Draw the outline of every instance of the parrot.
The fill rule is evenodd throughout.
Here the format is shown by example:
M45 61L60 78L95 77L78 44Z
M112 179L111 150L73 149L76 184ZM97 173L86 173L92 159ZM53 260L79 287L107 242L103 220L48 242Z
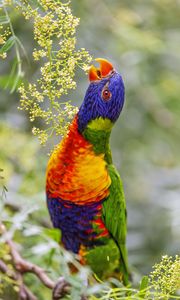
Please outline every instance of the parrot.
M121 179L118 172L113 164L110 146L110 137L113 126L117 120L123 108L125 96L125 89L122 77L108 60L103 58L94 59L100 67L96 67L92 64L89 68L89 84L83 101L66 134L57 146L53 151L48 161L46 173L46 185L47 205L52 223L54 228L58 228L61 232L61 244L66 250L70 251L78 256L81 264L90 266L93 272L99 279L103 280L113 275L126 285L129 283L129 275L126 242L127 227L126 208L125 198Z

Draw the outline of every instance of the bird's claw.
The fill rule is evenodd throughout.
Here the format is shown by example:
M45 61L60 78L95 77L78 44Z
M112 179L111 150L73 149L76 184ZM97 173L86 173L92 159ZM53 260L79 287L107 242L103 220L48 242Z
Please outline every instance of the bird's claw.
M53 300L56 300L61 299L68 293L69 293L70 288L70 284L62 277L60 277L57 282L53 290Z
M65 277L60 277L57 282L54 288L53 289L53 295L52 299L54 300L58 300L63 298L64 296L70 292L71 285L63 278ZM81 298L81 300L88 300L88 298L84 295L82 295Z

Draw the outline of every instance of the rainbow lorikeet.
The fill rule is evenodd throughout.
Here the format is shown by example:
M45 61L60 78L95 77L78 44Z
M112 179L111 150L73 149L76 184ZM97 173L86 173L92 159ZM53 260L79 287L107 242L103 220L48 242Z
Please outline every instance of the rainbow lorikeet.
M106 278L115 274L119 274L119 278L123 280L124 284L128 284L128 270L126 244L126 207L123 189L120 177L114 165L113 166L109 140L112 128L119 116L124 104L124 85L121 75L117 72L109 61L100 58L95 60L100 63L100 69L92 65L89 70L89 76L90 84L86 92L84 100L66 135L51 155L47 168L47 180L46 184L47 200L48 207L52 222L54 227L60 229L62 234L62 243L65 248L79 255L83 264L88 264L99 278Z

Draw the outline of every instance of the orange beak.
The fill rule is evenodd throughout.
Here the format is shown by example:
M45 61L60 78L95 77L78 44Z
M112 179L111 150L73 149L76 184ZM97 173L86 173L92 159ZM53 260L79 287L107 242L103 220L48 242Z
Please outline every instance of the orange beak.
M113 70L114 69L112 65L108 60L100 58L95 59L95 61L99 62L101 68L96 68L96 67L92 65L89 70L89 80L92 81L101 80L103 78L107 77Z

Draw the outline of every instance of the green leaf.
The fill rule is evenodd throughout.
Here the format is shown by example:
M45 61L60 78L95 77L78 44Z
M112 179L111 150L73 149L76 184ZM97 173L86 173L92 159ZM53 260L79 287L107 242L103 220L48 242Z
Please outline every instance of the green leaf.
M140 289L138 290L140 290L139 295L140 298L144 298L146 295L147 287L148 289L149 280L148 276L144 276L141 281L140 285Z
M7 187L3 185L3 188L5 192L9 192L8 191Z
M61 237L61 233L59 229L53 229L55 228L49 229L50 228L45 228L44 231L45 234L49 237L56 241L58 244L60 241Z
M5 24L9 23L9 21L6 16L0 16L0 24Z
M141 291L147 288L149 283L149 279L148 276L143 276L143 277L140 284L140 291Z
M15 43L16 38L13 36L11 36L1 48L0 50L0 54L4 54L3 53L8 51L12 48Z
M12 76L14 77L10 77L7 75L3 75L5 76L0 76L0 88L5 89L7 89L11 91L11 92L18 88L22 82L22 78L17 76L18 75Z
M22 81L22 78L18 75L17 74L14 78L13 85L10 91L10 93L12 93L16 90L17 90L20 85Z

